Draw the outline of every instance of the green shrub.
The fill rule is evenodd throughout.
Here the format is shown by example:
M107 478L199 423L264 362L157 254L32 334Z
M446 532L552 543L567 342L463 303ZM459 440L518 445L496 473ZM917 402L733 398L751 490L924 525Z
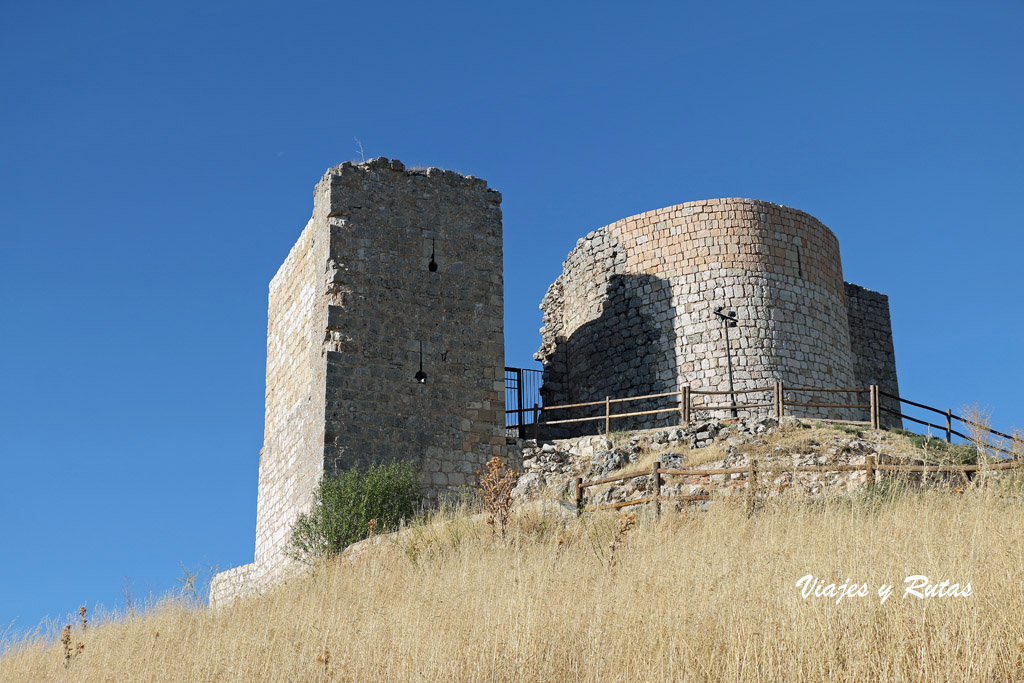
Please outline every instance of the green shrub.
M292 530L288 551L292 558L307 563L338 554L349 545L364 539L373 533L394 531L404 520L410 520L418 511L422 497L422 486L413 462L399 461L388 464L373 465L366 469L354 467L323 478L316 491L310 511L299 515Z
M851 435L857 438L861 438L863 435L863 431L855 427L850 426L841 424L832 423L828 424L834 429Z
M906 475L900 476L893 476L876 471L876 478L874 484L863 488L859 490L858 498L861 503L874 507L888 503L892 503L911 494L912 490Z

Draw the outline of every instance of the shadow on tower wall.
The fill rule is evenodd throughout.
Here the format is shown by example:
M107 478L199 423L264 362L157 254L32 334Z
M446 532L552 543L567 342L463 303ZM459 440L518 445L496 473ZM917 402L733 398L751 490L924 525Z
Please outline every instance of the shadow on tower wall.
M577 329L567 338L559 338L545 365L541 393L545 407L602 400L602 405L542 412L541 423L563 419L604 416L604 397L618 398L678 391L674 322L675 314L669 281L650 275L619 275L610 276L605 292L601 314ZM612 413L630 413L661 409L676 409L663 414L611 419L611 431L618 431L679 425L678 396L610 404ZM603 433L606 424L602 419L583 423L541 426L538 434L542 439Z

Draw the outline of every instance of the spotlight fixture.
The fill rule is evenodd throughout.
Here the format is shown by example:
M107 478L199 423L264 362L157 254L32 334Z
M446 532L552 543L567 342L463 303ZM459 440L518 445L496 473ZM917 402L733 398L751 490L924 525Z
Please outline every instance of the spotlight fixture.
M723 313L724 306L718 306L713 309L715 315L722 320L725 338L727 358L729 389L732 409L731 414L733 418L738 418L734 388L733 373L731 359L731 353L728 328L738 326L738 319L735 311L728 311Z
M427 375L423 369L423 344L421 339L419 345L419 368L418 372L414 375L414 379L419 383L424 384L427 379Z

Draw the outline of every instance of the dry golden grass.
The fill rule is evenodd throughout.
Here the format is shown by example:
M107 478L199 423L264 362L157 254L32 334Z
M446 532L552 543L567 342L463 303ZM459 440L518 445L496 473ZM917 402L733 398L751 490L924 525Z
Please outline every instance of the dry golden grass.
M954 463L942 439L934 439L931 446L926 442L923 447L917 444L905 433L886 430L875 430L863 425L805 419L797 422L786 422L771 434L757 437L735 448L737 453L754 457L767 462L780 454L823 454L824 447L835 446L840 440L858 438L873 445L879 452L898 460L944 464Z
M512 521L506 540L492 534L483 516L460 514L288 583L268 594L216 611L172 603L121 621L92 620L87 631L73 626L72 638L85 646L65 667L61 643L39 640L15 645L0 658L0 681L582 681L713 680L814 681L1021 680L1024 676L1024 584L1024 498L1018 490L991 487L955 494L938 491L815 502L793 499L767 500L751 518L743 502L716 501L708 513L666 513L659 519L639 509L632 529L611 512L564 523L537 511ZM903 578L916 574L973 585L970 598L902 598ZM808 573L837 584L847 579L872 586L867 598L801 598L795 581ZM883 605L874 591L883 583L896 585L895 594Z

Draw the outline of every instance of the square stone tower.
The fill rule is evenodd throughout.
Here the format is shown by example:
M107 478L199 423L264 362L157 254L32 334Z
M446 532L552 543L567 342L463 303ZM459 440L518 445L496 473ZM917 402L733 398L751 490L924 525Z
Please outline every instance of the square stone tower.
M336 469L400 459L415 460L431 500L449 488L469 484L475 472L492 456L505 456L503 301L501 195L483 180L440 169L407 170L400 161L380 158L358 164L346 163L327 172L315 188L313 215L269 286L264 446L260 451L255 563L219 574L211 587L212 603L271 582L287 567L286 545L296 516L308 507L320 477Z

